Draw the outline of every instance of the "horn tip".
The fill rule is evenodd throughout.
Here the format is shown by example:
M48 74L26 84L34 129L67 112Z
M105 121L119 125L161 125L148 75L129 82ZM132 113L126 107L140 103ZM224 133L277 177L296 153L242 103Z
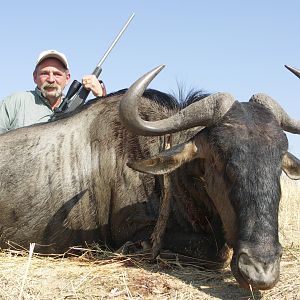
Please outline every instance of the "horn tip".
M167 66L164 64L162 64L158 66L154 69L157 70L159 72L164 68Z
M288 69L288 71L291 67L285 64L284 67Z
M299 78L300 78L300 71L293 67L286 65L284 65L286 68L296 76Z
M166 66L163 64L162 64L158 66L153 69L149 72L148 73L150 76L151 78L152 76L151 80L158 74L162 71L161 70Z

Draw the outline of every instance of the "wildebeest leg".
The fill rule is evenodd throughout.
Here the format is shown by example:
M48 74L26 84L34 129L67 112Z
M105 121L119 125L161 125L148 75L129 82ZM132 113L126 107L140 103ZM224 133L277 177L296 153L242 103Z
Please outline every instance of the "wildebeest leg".
M158 219L153 232L151 236L152 246L152 259L156 258L160 251L163 237L166 229L166 227L170 212L170 202L171 198L170 187L170 179L168 175L164 175L163 178L163 193L162 200L160 206Z
M203 265L206 267L215 268L221 268L225 265L229 263L231 256L231 250L225 243L221 245L217 245L216 241L210 236L206 234L197 233L177 232L167 232L164 237L163 242L162 248L167 249L176 253L189 257L197 258L199 260L203 261Z

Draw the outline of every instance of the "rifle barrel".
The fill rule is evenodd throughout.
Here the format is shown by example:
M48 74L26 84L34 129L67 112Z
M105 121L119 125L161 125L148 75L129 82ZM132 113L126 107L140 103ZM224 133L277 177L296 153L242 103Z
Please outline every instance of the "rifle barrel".
M120 38L128 26L135 15L135 13L133 13L121 30L110 46L101 59L98 64L97 67L100 67L103 63Z
M69 112L75 110L78 106L82 105L87 98L90 91L90 90L85 89L79 82L79 85L75 87L77 88L70 91L73 93L68 93L70 97L71 98L65 98L59 107L60 111L65 112ZM92 73L94 75L98 78L102 70L101 66L111 51L122 35L135 15L134 13L133 13L117 36L112 43L108 50L107 50L102 58ZM55 118L55 114L53 119L54 120Z

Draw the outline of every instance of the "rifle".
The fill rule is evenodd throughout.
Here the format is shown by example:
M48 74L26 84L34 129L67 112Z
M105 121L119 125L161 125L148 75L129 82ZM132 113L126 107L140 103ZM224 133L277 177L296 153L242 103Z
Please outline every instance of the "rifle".
M62 113L67 113L73 111L84 103L87 98L89 94L90 90L85 89L79 81L74 80L70 86L65 98L64 98L59 107L56 108L53 115L52 119L53 121L56 117ZM101 59L92 73L94 75L98 78L102 71L101 67L107 57L126 29L133 18L135 14L133 13L121 30Z

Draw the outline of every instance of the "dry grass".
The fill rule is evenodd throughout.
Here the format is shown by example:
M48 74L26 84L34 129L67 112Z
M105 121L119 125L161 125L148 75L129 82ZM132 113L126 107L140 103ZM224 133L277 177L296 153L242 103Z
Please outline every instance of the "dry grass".
M79 299L182 299L264 299L280 300L284 299L293 300L300 299L300 208L299 194L300 184L289 182L285 189L280 209L280 239L285 248L281 266L281 275L280 280L274 288L268 291L254 292L244 290L239 287L232 276L229 268L222 271L210 271L194 265L183 265L176 261L158 259L156 263L149 264L144 256L123 256L104 251L98 248L78 249L81 255L65 257L61 256L44 257L37 254L24 251L11 251L0 252L0 300L11 300L20 299L24 300Z
M279 222L280 241L284 246L288 246L292 245L300 246L300 180L295 181L289 180L286 175L283 174L281 178L282 192L282 198L280 203Z
M272 290L252 293L242 289L237 285L228 268L222 271L211 271L195 266L183 266L176 260L164 260L158 259L156 263L151 264L146 261L145 256L125 256L103 251L98 248L80 249L81 255L70 257L43 257L34 253L31 259L27 253L13 250L0 253L0 299L78 299L275 299L300 299L300 280L299 276L300 256L300 248L286 248L282 263L282 273L280 281Z

